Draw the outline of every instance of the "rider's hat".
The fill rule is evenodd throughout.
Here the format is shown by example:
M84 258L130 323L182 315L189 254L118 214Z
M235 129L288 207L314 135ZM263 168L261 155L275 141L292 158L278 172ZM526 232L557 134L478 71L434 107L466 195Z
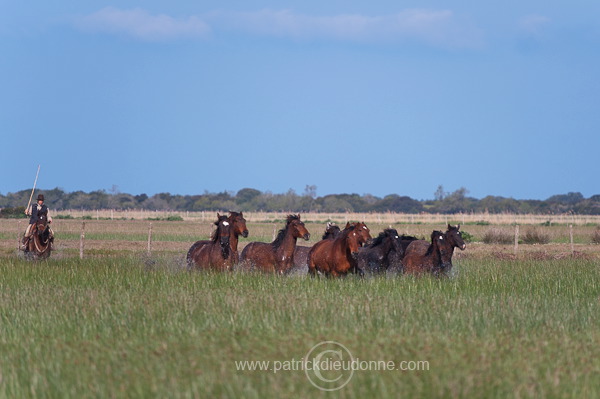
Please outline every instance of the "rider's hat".
M39 194L37 198L37 201L44 201L44 196L43 194Z

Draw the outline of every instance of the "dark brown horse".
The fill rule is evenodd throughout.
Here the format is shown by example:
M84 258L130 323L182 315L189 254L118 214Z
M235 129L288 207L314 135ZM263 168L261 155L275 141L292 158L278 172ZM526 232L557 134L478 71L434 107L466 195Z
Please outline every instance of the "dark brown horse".
M304 274L307 272L308 260L308 253L312 247L309 247L297 245L294 254L294 266L287 273L300 273ZM328 222L324 233L322 237L323 240L328 239L332 239L336 237L340 234L341 230L338 226Z
M336 238L323 240L316 243L309 252L308 259L308 270L310 275L314 277L319 272L324 274L328 277L346 276L348 272L363 275L362 270L358 267L357 256L360 247L371 239L370 233L368 228L363 222L351 223L347 223L345 228Z
M294 265L294 254L297 239L302 238L309 241L310 234L301 220L299 215L288 215L285 228L280 230L273 243L253 242L249 243L242 251L240 259L243 268L256 269L266 272L275 272L281 274L285 273Z
M51 254L53 247L54 237L48 223L47 215L41 214L38 218L37 222L31 227L30 238L24 251L26 258L34 260L37 259L47 259Z
M230 269L230 265L233 258L233 253L230 247L230 237L231 225L228 220L228 216L217 214L217 220L214 224L218 227L213 232L210 240L197 241L192 245L187 254L187 263L189 268L203 269L226 270Z
M444 233L438 231L434 231L431 236L431 244L423 240L417 240L413 242L407 247L403 261L402 259L406 273L417 274L427 272L437 275L447 274L452 268L452 256L455 248L465 249L466 245L460 234L460 225L456 226L448 225L448 230Z
M387 271L390 273L404 273L404 266L402 262L402 259L405 255L407 247L414 241L418 240L415 236L401 235L400 238L401 251L393 251L389 254L388 259L388 263L389 263Z
M408 246L403 261L405 272L411 274L418 274L428 272L434 274L439 274L442 264L440 247L442 246L441 241L444 240L444 234L440 231L433 231L431 235L431 243L424 240L416 240Z
M358 259L358 266L363 270L374 274L386 272L395 262L403 258L405 249L416 238L411 236L400 236L396 230L390 228L383 231L370 243L359 250Z

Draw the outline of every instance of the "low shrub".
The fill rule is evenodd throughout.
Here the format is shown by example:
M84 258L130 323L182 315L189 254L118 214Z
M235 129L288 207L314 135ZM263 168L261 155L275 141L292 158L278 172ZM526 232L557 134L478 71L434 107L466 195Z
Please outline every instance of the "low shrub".
M54 219L75 219L72 215L68 214L59 214L55 216L54 215Z
M177 215L171 215L167 217L160 217L150 218L146 218L146 220L151 221L184 221L184 220L181 216Z
M487 230L483 236L482 241L487 244L510 244L514 242L514 233L498 228L492 228Z
M464 241L469 243L474 241L474 236L468 232L463 230L461 230L461 237L462 237Z
M25 213L25 207L8 207L0 209L0 218L8 218L15 219L24 218L28 218L28 217Z
M522 238L524 244L547 244L551 241L549 235L537 229L528 229Z
M591 240L593 244L600 244L600 226L597 226L595 230L592 235L592 239Z

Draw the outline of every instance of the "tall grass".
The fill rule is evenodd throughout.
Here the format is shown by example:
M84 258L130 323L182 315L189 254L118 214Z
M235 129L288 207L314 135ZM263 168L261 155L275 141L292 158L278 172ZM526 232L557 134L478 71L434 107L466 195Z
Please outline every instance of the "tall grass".
M457 275L454 279L415 278L411 277L331 280L238 273L189 273L182 270L180 258L170 257L147 259L124 257L116 259L67 260L27 263L14 259L0 259L0 397L303 397L307 396L378 397L596 397L600 396L600 272L596 264L587 260L513 261L464 259L456 263ZM310 384L303 371L237 371L235 361L301 359L315 345L328 339L341 343L361 360L426 360L430 363L429 371L357 371L344 389L327 395Z

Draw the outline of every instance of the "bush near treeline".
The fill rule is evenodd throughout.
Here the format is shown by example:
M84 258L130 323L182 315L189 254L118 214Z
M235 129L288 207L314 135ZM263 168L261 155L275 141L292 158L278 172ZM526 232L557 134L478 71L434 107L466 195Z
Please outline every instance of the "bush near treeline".
M21 218L28 218L28 217L25 213L25 207L23 206L19 206L15 207L8 207L0 209L0 218L12 218L16 219Z
M47 203L51 209L80 209L84 210L107 209L138 209L153 210L198 211L233 210L242 211L307 212L364 212L443 213L476 212L534 214L560 214L569 213L595 215L600 214L600 194L586 199L581 193L572 193L555 195L545 200L521 200L496 196L490 196L480 199L469 197L466 189L462 188L450 193L445 193L440 185L432 200L418 200L392 193L382 198L368 194L337 194L321 196L316 196L316 187L308 186L303 194L298 194L293 190L280 194L264 192L251 188L245 188L235 192L206 193L195 195L173 195L169 193L161 193L150 196L145 194L135 195L112 191L98 190L87 193L82 191L66 192L59 188L48 190L37 190L45 195ZM11 214L8 208L25 207L31 194L30 189L4 195L0 194L0 206L3 216Z

